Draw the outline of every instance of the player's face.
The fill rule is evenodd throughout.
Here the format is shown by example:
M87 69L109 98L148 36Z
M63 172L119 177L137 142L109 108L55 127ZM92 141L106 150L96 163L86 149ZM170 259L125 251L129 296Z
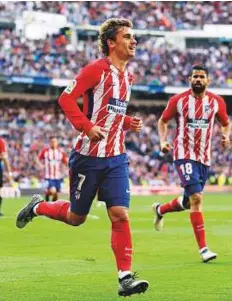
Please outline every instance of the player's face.
M118 29L118 30L115 41L111 41L111 49L115 51L116 54L119 59L127 61L129 59L135 56L136 46L137 42L135 39L134 34L131 28L127 27L122 27Z
M58 147L58 140L56 138L52 138L51 140L50 138L50 147L54 149Z
M193 92L197 94L199 94L203 93L208 86L210 82L209 78L204 70L193 70L191 77L189 79L191 86Z

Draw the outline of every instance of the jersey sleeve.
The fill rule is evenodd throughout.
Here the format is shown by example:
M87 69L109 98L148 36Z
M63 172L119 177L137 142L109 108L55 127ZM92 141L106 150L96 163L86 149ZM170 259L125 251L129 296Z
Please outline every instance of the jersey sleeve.
M125 131L130 129L130 126L132 118L131 116L126 115L124 118L123 126L123 130L125 130Z
M68 162L68 157L67 156L63 151L62 156L62 162L65 166Z
M218 111L216 115L217 118L222 126L224 126L228 125L229 121L229 118L227 113L226 104L223 98L219 96L218 97L217 99L218 103Z
M163 112L161 116L162 120L166 123L174 117L177 112L177 104L178 98L177 96L173 96L173 98L172 96L168 102L167 106Z
M80 73L77 76L71 83L63 92L58 100L59 104L64 112L66 116L72 124L76 130L83 131L86 133L93 127L93 125L80 109L77 103L77 99L90 89L96 86L100 80L100 74L99 69L95 64L91 64L82 69Z
M44 149L39 153L38 158L40 161L41 161L45 159L45 149Z
M6 153L6 144L3 139L0 139L0 153Z

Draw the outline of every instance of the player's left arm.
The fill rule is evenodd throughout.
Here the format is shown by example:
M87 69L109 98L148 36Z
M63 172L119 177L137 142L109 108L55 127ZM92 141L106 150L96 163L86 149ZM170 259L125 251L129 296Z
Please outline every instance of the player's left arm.
M223 98L219 97L218 98L218 111L216 116L220 123L221 127L221 144L224 148L228 148L230 145L230 141L231 127L229 118L227 112L226 108L226 104Z

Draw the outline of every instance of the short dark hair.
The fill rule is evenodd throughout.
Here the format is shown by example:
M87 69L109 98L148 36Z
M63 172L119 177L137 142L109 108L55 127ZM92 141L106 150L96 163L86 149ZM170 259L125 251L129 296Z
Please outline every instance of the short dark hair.
M209 73L207 68L205 66L201 65L195 65L193 66L192 67L190 75L191 76L194 70L200 71L204 71L206 74L208 78Z
M54 135L50 136L49 135L49 140L56 139L58 139L58 137Z
M133 28L133 25L131 21L127 19L123 18L111 18L107 20L101 25L99 32L98 43L99 49L106 57L109 53L109 50L107 42L108 39L115 40L118 29L125 26L126 27Z

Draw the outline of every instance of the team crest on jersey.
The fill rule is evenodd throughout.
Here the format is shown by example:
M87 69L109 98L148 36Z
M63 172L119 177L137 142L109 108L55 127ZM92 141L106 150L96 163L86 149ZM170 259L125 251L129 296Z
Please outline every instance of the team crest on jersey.
M204 111L205 113L210 111L210 105L205 105L204 107Z
M66 94L71 94L71 93L75 87L77 83L77 81L76 80L72 80L72 82L65 88L64 92L68 93Z

